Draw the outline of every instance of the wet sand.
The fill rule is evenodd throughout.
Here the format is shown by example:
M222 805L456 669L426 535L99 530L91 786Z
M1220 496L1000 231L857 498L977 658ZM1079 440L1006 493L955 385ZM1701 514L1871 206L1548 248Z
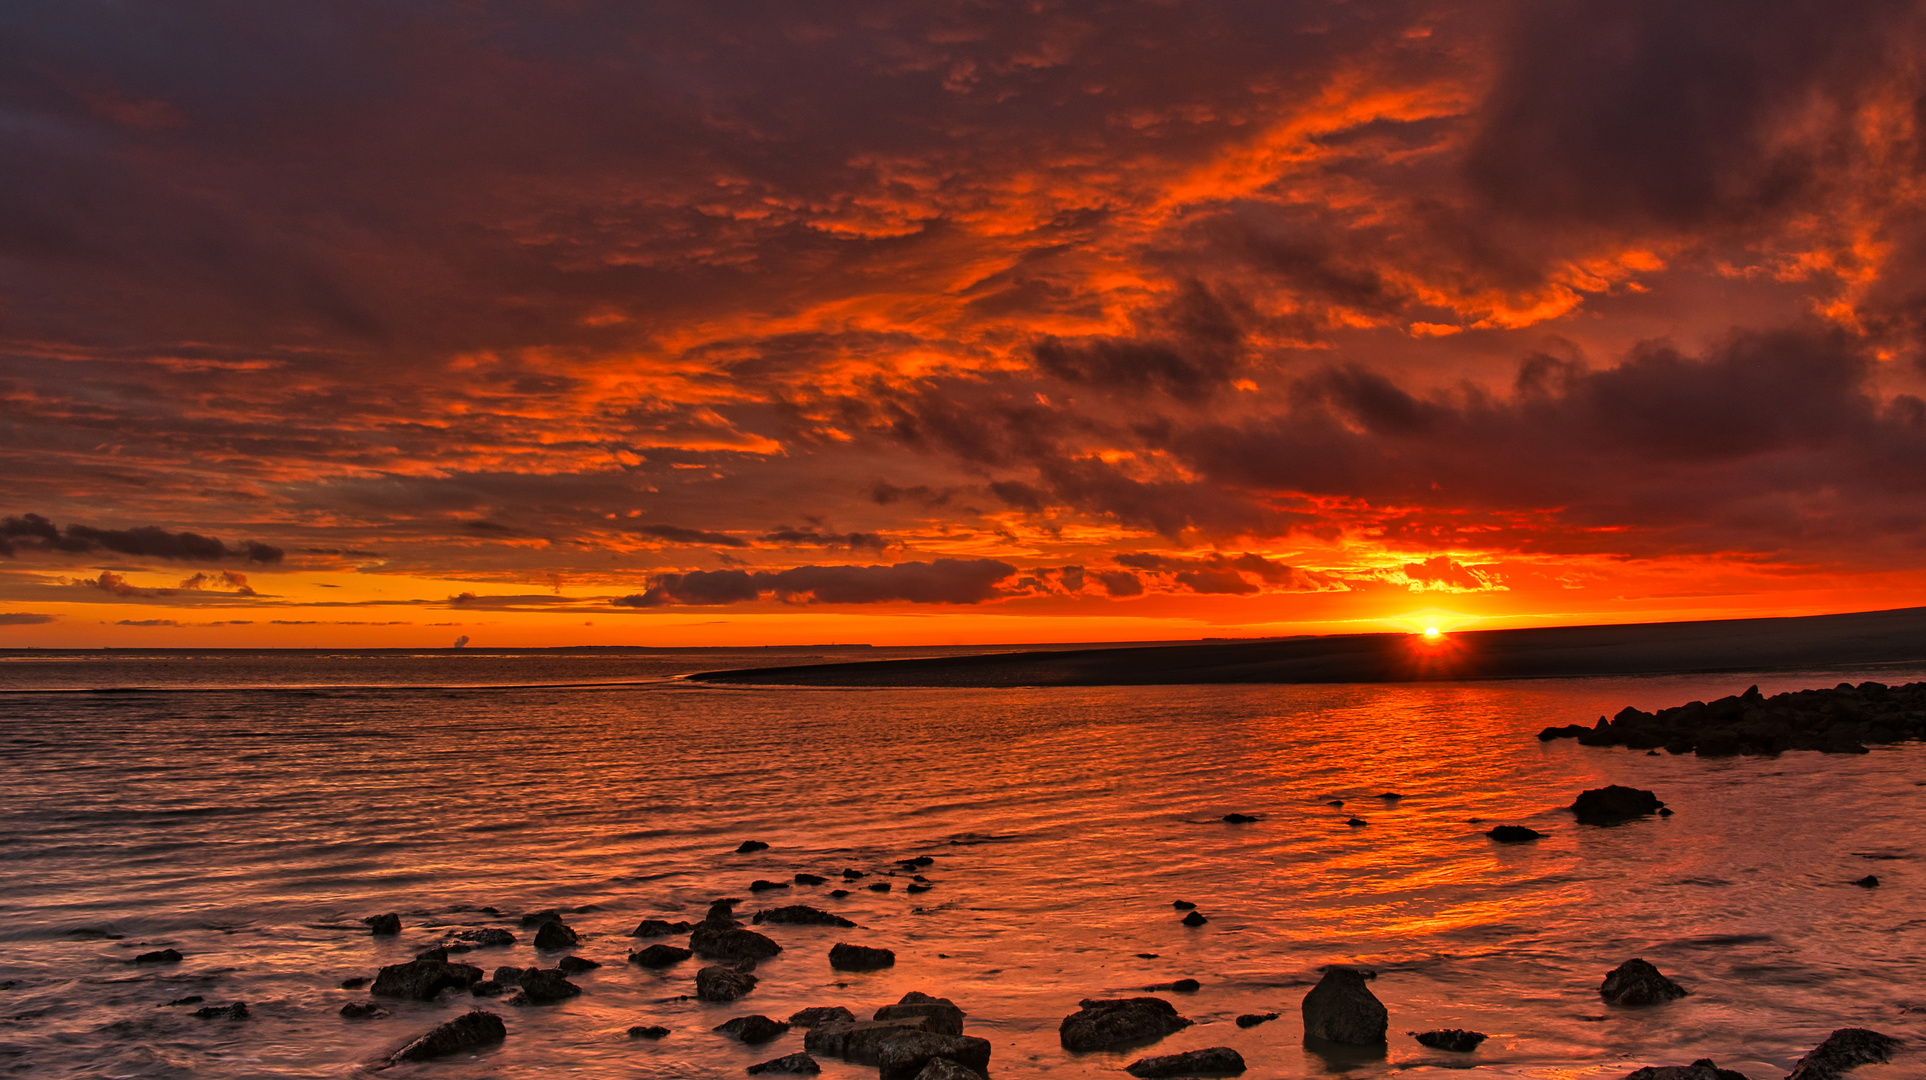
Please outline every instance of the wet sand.
M1294 683L1372 683L1445 680L1760 671L1914 663L1926 659L1926 607L1809 617L1470 631L1429 639L1413 634L1357 634L1173 645L1108 647L710 671L690 677L710 683L854 687L980 687Z

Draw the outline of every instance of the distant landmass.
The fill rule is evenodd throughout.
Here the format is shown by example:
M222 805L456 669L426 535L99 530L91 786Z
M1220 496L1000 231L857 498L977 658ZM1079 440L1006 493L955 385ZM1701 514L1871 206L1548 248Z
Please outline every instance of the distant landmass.
M1115 646L741 669L699 673L690 678L713 683L869 687L982 687L1264 683L1383 682L1680 673L1862 666L1926 662L1926 607L1820 616L1470 631L1430 639L1415 634L1377 633L1145 646Z

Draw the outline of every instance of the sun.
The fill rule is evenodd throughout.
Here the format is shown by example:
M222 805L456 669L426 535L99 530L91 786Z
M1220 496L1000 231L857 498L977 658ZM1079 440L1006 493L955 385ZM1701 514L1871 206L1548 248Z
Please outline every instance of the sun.
M1429 639L1435 639L1441 637L1441 632L1439 628L1435 626L1427 626L1423 631L1423 636Z

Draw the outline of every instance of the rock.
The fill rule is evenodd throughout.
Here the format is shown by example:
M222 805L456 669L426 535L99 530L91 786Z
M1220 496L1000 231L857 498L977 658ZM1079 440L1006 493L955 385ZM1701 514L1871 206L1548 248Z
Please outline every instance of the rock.
M653 919L641 921L630 936L642 938L666 936L687 933L693 929L692 924L685 922L670 922Z
M1143 988L1147 991L1154 992L1173 992L1192 993L1198 991L1201 987L1200 982L1193 978L1185 978L1166 983L1153 985Z
M1213 1047L1176 1054L1143 1058L1125 1067L1125 1071L1136 1077L1145 1079L1160 1078L1237 1075L1245 1071L1246 1065L1238 1051L1228 1047Z
M547 951L558 951L572 947L578 943L578 934L564 923L557 921L542 923L535 936L534 943L536 949Z
M419 960L440 961L446 961L451 951L445 946L437 945L421 950L415 954L415 959ZM469 951L464 948L458 951Z
M800 1010L789 1017L788 1021L793 1027L808 1028L831 1022L855 1022L854 1014L847 1008L840 1006L831 1007L811 1007Z
M1250 1028L1278 1019L1280 1014L1275 1013L1254 1014L1243 1014L1237 1017L1235 1023L1240 1028Z
M1258 816L1239 813L1231 813L1223 816L1222 821L1227 823L1238 824L1253 823L1261 820Z
M369 926L372 936L397 936L403 928L398 913L386 913L378 915L365 917L359 921Z
M877 1065L883 1042L907 1032L924 1032L925 1018L916 1017L889 1021L824 1022L808 1029L804 1038L804 1049L860 1064Z
M1169 1002L1152 996L1121 999L1085 999L1080 1002L1080 1011L1065 1018L1060 1025L1060 1042L1065 1049L1077 1052L1112 1049L1155 1041L1191 1025L1192 1021L1180 1015Z
M1197 906L1195 903L1183 900L1177 900L1172 902L1172 907L1177 910L1184 910L1182 911L1194 910Z
M1662 1003L1686 996L1689 992L1662 974L1656 967L1641 959L1635 958L1625 962L1606 976L1599 989L1600 996L1609 1004L1623 1006L1642 1006Z
M797 873L792 880L797 884L814 886L825 884L827 879L821 876L807 873Z
M169 1001L165 1007L170 1007L191 1004L199 1004L204 1002L205 998L200 995L191 995L174 999ZM9 984L6 988L11 988L13 984Z
M539 911L526 913L520 917L520 925L524 928L531 928L538 927L545 923L562 921L561 913L553 908Z
M1377 1045L1385 1042L1388 1023L1388 1011L1369 989L1362 973L1348 966L1335 965L1327 969L1319 983L1303 998L1302 1009L1305 1034L1310 1037L1347 1045Z
M477 997L492 997L499 996L507 988L504 984L492 979L485 979L470 986L471 995Z
M1851 884L1866 888L1872 888L1880 886L1880 879L1874 875L1868 875L1856 880Z
M1205 925L1210 920L1198 911L1192 910L1181 920L1182 924L1189 927L1197 927Z
M596 969L602 966L599 962L578 956L571 955L562 957L557 963L557 970L565 975L574 974Z
M1860 1065L1886 1062L1901 1044L1900 1040L1868 1029L1846 1028L1834 1031L1812 1051L1798 1061L1785 1080L1833 1080L1842 1073Z
M510 1001L510 1005L521 1006L554 1004L581 994L581 988L567 980L559 970L526 969L519 980L521 993Z
M1414 1039L1422 1045L1430 1048L1455 1052L1470 1052L1489 1037L1483 1033L1464 1029L1438 1029L1413 1034Z
M690 936L690 947L696 954L737 964L753 964L759 961L779 954L783 948L765 935L733 925L715 922L706 922L697 926Z
M1499 825L1485 833L1490 839L1503 843L1513 843L1533 841L1544 837L1546 834L1527 827L1511 825Z
M749 891L753 893L772 890L787 889L791 887L791 883L783 882L777 882L764 879L757 879L748 886Z
M952 1035L912 1029L885 1038L879 1048L876 1062L881 1080L912 1080L932 1060L947 1060L981 1072L987 1071L992 1048L988 1040L970 1036Z
M934 887L929 883L912 883L906 887L906 891L912 894L918 894L929 891Z
M1333 799L1326 801L1325 805L1332 807L1341 807L1345 804L1343 799Z
M752 918L752 923L759 924L766 922L781 925L822 925L849 928L857 926L854 922L843 917L804 905L792 905L757 911Z
M639 1025L630 1027L627 1031L628 1037L632 1039L644 1039L657 1040L667 1036L671 1032L667 1027L656 1025Z
M1368 825L1367 821L1363 819L1355 817L1347 818L1345 823L1351 827L1363 827Z
M249 1018L249 1011L246 1003L237 1002L224 1006L208 1006L196 1010L193 1015L201 1019L220 1019L243 1020Z
M629 963L649 968L663 968L687 960L694 954L690 950L656 942L644 949L630 953L628 957Z
M1582 824L1609 825L1661 812L1665 807L1652 791L1615 785L1603 788L1587 790L1581 793L1569 808Z
M837 942L829 952L829 962L835 970L859 971L872 970L893 966L895 962L894 951L886 948L874 948Z
M1405 797L1403 794L1394 792L1384 792L1376 796L1382 800L1393 801L1401 800Z
M1576 738L1586 735L1595 729L1583 725L1574 724L1557 727L1545 727L1536 737L1541 741L1550 741L1562 738Z
M921 1017L925 1020L924 1029L942 1034L961 1035L965 1013L949 999L933 997L917 991L909 991L898 1003L879 1007L872 1020L883 1021Z
M184 959L183 954L172 948L158 950L140 954L133 958L131 964L164 964L179 963Z
M390 1015L376 1003L370 1001L366 1002L347 1002L339 1009L339 1015L348 1019L379 1018Z
M1628 1075L1627 1080L1750 1080L1745 1075L1734 1070L1720 1069L1709 1059L1700 1059L1687 1066L1644 1067Z
M892 883L885 881L880 881L865 887L870 891L884 893L891 891L892 887Z
M384 967L379 970L370 990L373 995L432 1002L443 990L451 988L466 990L482 979L482 969L469 965L433 960L414 960Z
M719 965L700 969L695 976L696 996L698 1000L710 1002L728 1002L736 1000L752 991L758 982L754 974Z
M906 869L914 869L927 867L934 864L935 860L932 856L922 855L898 861L898 865Z
M924 1065L923 1069L916 1074L914 1080L985 1080L983 1074L948 1059L935 1058Z
M866 872L861 871L850 868L845 868L841 873L842 878L846 881L853 881L868 876Z
M389 1057L390 1063L422 1061L478 1049L504 1041L507 1033L505 1025L499 1016L482 1010L473 1010L439 1025L393 1052Z
M827 894L833 898L841 899L850 895L849 890L843 889L836 889Z
M513 945L517 939L511 932L500 928L485 928L474 930L464 931L454 936L458 939L471 942L478 946L487 947Z
M747 1067L746 1072L752 1075L758 1075L767 1073L784 1074L812 1075L821 1072L821 1066L807 1052L797 1052Z
M500 966L489 976L490 980L506 985L518 986L522 976L528 972L538 970L538 968L526 968L511 966Z
M739 854L746 854L768 850L770 845L764 842L755 840L748 840L741 843L735 851Z
M347 989L357 989L367 985L372 980L367 977L353 977L351 978L342 980L339 984L340 988Z
M735 1017L712 1029L725 1034L747 1044L759 1044L778 1038L789 1030L790 1024L757 1014Z

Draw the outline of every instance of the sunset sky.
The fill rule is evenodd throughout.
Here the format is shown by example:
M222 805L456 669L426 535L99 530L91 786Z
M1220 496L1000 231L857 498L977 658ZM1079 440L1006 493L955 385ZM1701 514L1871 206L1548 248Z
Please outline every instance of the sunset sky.
M1918 3L1877 0L1047 3L183 2L17 0L0 16L0 647L288 645L926 643L1134 640L1811 613L1926 605L1926 181L1926 20Z

